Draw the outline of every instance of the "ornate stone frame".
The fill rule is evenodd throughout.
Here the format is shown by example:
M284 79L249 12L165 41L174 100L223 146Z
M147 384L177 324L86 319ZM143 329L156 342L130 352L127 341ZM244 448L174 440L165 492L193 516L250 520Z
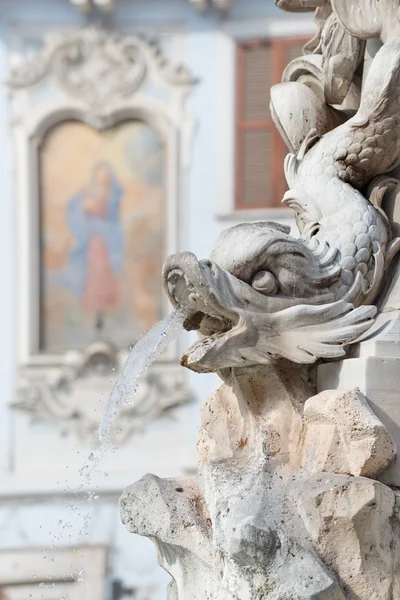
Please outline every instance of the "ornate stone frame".
M84 351L55 355L39 353L40 308L39 269L38 148L46 132L55 124L71 118L83 121L98 131L130 118L144 120L157 130L166 147L166 254L179 250L180 200L184 170L188 163L188 150L194 121L185 109L185 100L195 81L183 66L171 66L153 41L134 35L123 35L95 27L89 27L69 33L55 33L44 37L42 47L30 61L16 52L10 56L12 66L8 83L11 97L12 117L11 122L15 161L15 196L18 257L17 262L17 358L18 364L16 405L34 412L36 417L60 421L61 412L65 416L65 399L59 401L60 390L75 384L87 371L94 356L101 356L105 363L104 392L108 394L111 368L118 369L124 354L109 344L97 345ZM182 402L182 377L177 375L178 395L172 380L169 384L171 405ZM161 362L158 380L166 372L165 364L177 356L177 347L172 346ZM51 402L43 413L43 398L52 397ZM101 379L97 378L97 388L101 387ZM170 310L165 302L165 314ZM80 421L74 412L74 422Z

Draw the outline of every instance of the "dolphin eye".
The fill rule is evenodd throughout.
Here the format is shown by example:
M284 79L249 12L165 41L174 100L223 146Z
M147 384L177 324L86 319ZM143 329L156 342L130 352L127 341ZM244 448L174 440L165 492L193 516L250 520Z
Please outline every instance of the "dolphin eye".
M252 287L263 294L270 295L277 293L278 289L277 281L274 275L269 271L263 270L256 273L253 278L252 283Z

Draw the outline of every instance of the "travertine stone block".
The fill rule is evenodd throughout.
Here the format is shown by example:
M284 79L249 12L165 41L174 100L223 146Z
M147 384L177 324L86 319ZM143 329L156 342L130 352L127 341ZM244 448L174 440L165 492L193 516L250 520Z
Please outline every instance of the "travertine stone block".
M358 391L326 390L307 400L304 407L304 439L302 451L302 466L310 472L324 471L329 473L346 474L357 476L376 477L389 466L394 459L396 450L393 442L387 430L372 411L363 395Z

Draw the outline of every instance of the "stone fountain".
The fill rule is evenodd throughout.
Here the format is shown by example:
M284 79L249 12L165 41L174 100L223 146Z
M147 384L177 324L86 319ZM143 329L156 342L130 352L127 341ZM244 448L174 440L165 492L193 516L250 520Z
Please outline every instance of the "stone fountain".
M174 307L185 310L184 328L197 330L200 338L181 358L182 365L196 372L217 372L224 383L201 407L197 476L165 480L149 474L126 490L121 499L122 520L130 532L149 537L157 547L160 565L172 575L167 600L400 600L400 468L396 458L396 443L400 445L400 368L400 276L399 272L400 176L400 0L275 0L280 9L295 11L314 10L319 31L300 57L288 64L280 84L271 90L271 114L290 151L284 166L289 189L282 202L295 211L300 237L293 237L287 228L267 221L238 225L222 233L207 261L186 252L168 257L163 274L165 289Z

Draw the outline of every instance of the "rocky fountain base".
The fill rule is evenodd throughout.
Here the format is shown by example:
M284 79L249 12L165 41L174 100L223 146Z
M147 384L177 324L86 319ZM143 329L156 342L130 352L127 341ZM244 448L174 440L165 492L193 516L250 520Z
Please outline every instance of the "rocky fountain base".
M122 520L130 532L149 537L157 546L160 563L173 577L168 592L168 600L250 600L363 599L386 600L400 597L400 524L396 516L396 493L376 479L394 458L395 448L389 435L359 392L329 391L314 395L305 369L283 361L274 366L255 369L253 373L227 372L225 383L203 404L198 445L199 468L197 477L178 479L161 479L153 475L147 475L125 491L121 499Z

